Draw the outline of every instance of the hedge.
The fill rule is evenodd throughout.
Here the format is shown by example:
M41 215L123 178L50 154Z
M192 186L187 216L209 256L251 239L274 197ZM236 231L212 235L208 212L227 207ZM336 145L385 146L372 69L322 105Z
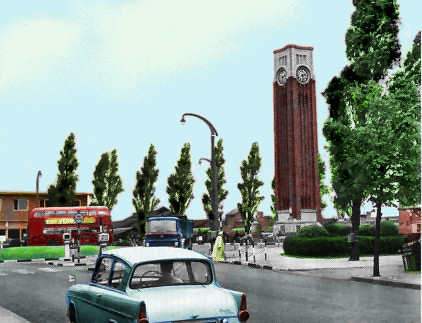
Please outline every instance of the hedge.
M351 246L346 237L329 237L307 238L302 238L295 236L290 236L285 239L283 246L284 251L287 255L311 257L320 257L349 256ZM398 251L404 244L404 238L401 236L392 236L388 237L380 237L380 254L396 254ZM359 236L359 251L360 255L373 255L373 245L374 237Z
M316 226L303 226L305 227L301 227L299 231L297 232L296 236L300 238L310 238L323 237L327 237L329 234L327 230L325 228Z
M342 223L330 223L332 224L327 224L325 227L325 229L329 232L330 236L346 236L350 233L351 229L346 224Z
M349 245L346 237L328 237L306 238L302 238L294 236L290 236L285 239L283 246L284 252L289 255L303 256L312 257L317 257L340 256L347 255L349 251Z

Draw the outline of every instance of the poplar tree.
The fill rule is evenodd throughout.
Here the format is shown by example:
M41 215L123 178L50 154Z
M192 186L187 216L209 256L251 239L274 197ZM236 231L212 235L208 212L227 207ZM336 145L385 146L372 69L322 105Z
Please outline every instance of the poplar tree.
M135 208L138 224L138 232L141 239L145 238L146 230L146 221L155 207L159 204L160 200L155 197L156 184L158 177L159 171L156 167L156 159L157 151L152 143L149 148L147 156L145 156L141 170L136 172L136 184L134 189L132 202Z
M214 156L216 165L217 173L217 197L219 202L224 201L228 195L228 191L223 187L226 182L226 178L224 168L225 160L223 154L223 140L219 139L215 148L215 154ZM208 219L212 220L214 216L213 213L211 201L212 183L211 179L212 177L212 170L210 166L206 171L207 176L207 180L205 182L206 188L208 193L203 193L202 199L203 207Z
M94 190L94 198L90 205L103 205L108 207L111 211L113 207L117 204L117 195L124 191L121 177L118 175L118 171L117 150L115 149L110 153L106 152L101 155L100 160L97 165L94 172L94 178L92 182Z
M238 188L240 191L242 198L242 202L237 204L240 213L245 226L245 231L249 233L251 224L258 209L259 205L264 198L264 197L260 195L259 188L265 184L258 178L262 160L259 153L259 146L257 142L254 142L248 155L247 160L243 160L240 169L243 182L238 184Z
M49 186L47 193L48 195L48 202L50 206L73 206L76 192L76 184L78 180L78 175L76 174L76 170L79 165L79 163L76 157L75 140L75 136L72 132L65 141L63 150L60 153L60 158L58 162L58 173L56 183Z
M171 211L177 216L181 216L185 215L185 213L191 201L194 197L193 192L194 183L195 181L192 174L191 169L192 164L191 162L190 147L190 143L185 143L181 150L180 157L176 164L175 168L175 172L168 177L168 184L166 190L168 194L169 198L169 203Z

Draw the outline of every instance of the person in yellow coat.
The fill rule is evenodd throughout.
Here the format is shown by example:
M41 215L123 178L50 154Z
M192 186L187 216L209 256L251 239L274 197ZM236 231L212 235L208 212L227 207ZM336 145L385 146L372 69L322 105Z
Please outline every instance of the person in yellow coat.
M213 261L224 261L225 259L225 253L223 237L223 233L224 232L220 231L216 239L214 244L212 253Z

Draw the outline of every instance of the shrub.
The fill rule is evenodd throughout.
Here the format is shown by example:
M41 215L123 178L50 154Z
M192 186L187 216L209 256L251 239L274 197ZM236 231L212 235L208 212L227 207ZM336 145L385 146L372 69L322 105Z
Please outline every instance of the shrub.
M329 232L330 236L345 236L349 234L350 233L350 229L346 224L342 223L330 223L332 224L327 224L325 227L325 229Z
M345 237L328 237L306 238L302 238L295 236L290 236L285 239L283 246L285 253L289 255L311 257L323 257L344 256L349 253L349 245Z
M326 237L329 235L327 230L325 228L316 226L304 226L297 232L296 236L300 238L311 238L322 237Z
M404 237L399 235L400 236L390 236L380 237L379 248L381 254L396 254L400 249L404 245L405 241ZM358 244L359 244L359 251L361 255L372 255L374 251L373 249L375 237L367 236L360 236Z
M399 236L399 230L397 226L395 225L394 225L393 221L389 220L387 221L382 221L380 224L380 235L383 236Z
M375 236L375 229L372 225L366 224L359 226L359 236Z
M285 254L294 256L311 257L328 257L349 256L351 244L347 242L347 237L328 237L306 238L302 238L295 236L290 236L285 239L283 247ZM380 237L380 254L396 254L404 243L404 238L401 236ZM373 255L373 244L376 237L366 236L360 236L358 242L360 255Z

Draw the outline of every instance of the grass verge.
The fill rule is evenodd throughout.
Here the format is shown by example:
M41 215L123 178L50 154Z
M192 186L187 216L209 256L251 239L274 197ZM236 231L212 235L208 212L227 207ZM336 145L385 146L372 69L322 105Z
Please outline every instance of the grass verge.
M64 257L64 246L25 246L23 247L13 247L4 249L0 249L0 262L7 260L20 260L43 259L56 259ZM99 247L95 245L82 245L81 248L81 256L98 255L99 251ZM108 249L114 249L116 246L109 246Z

